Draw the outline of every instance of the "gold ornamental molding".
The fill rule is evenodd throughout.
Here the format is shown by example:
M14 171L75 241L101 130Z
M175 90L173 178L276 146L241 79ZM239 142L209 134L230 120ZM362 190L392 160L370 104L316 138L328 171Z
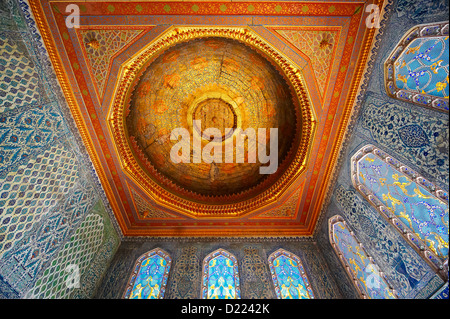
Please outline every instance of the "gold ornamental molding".
M123 171L135 182L155 201L159 204L187 215L194 218L239 217L277 201L295 180L305 171L316 129L317 123L304 79L300 71L293 62L281 54L253 31L244 27L178 27L170 28L122 64L119 70L115 93L111 101L107 118L108 126ZM234 39L254 48L263 53L275 64L281 69L294 92L294 105L299 109L301 118L301 138L293 159L281 177L269 188L254 197L237 202L222 204L213 204L190 200L181 197L168 191L155 182L142 168L132 151L126 130L125 120L130 100L136 80L151 61L167 49L175 44L199 38L207 38L209 37L220 37Z

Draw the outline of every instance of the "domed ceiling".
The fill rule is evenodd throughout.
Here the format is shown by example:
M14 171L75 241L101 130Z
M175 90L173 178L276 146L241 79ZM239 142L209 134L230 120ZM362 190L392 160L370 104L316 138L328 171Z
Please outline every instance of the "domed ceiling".
M153 236L311 236L334 183L341 149L359 91L364 89L365 68L370 59L377 29L366 27L367 6L374 3L381 9L386 1L317 1L311 2L277 1L258 2L254 1L116 1L110 2L91 0L65 2L57 0L28 0L74 121L73 129L77 129L104 190L104 199L117 229L124 237ZM270 166L257 152L265 145L270 152L271 128L277 128L278 139L276 172L261 175L261 169ZM240 133L252 127L256 132L256 143ZM71 25L76 19L68 7L69 3L79 9L79 25ZM243 148L236 147L238 138L244 140ZM216 154L222 151L212 162L204 159ZM259 137L258 130L266 128L266 132ZM255 162L250 154L256 150ZM203 159L198 163L199 149Z
M196 195L195 199L222 201L224 196L236 198L248 197L266 188L277 180L293 157L292 149L297 149L301 134L301 124L297 135L296 128L297 122L301 123L299 108L294 102L288 82L280 71L258 52L236 40L224 38L207 38L193 40L176 45L166 50L149 64L138 80L130 100L129 114L126 118L127 133L135 152L144 154L147 173L164 187L183 196ZM258 155L256 144L246 141L242 150L236 148L238 128L244 131L250 128L255 129L266 128L266 133L264 141L257 140L258 144L266 143L269 149L270 128L278 128L278 159L279 167L275 174L261 174L259 168L266 165L256 156L255 163L249 162L248 156L254 152ZM190 139L187 143L190 153L183 163L173 162L170 157L171 150L178 141L170 139L171 132L178 128L187 128ZM194 162L193 138L199 137L202 150L211 142L219 145L222 152L219 163ZM207 128L216 128L220 130L220 142L215 141L204 133ZM225 152L226 144L231 144L233 155L230 163L225 162ZM196 120L201 122L201 128L194 124ZM244 163L237 163L242 156Z
M306 88L300 71L249 29L230 27L211 28L197 27L181 27L170 29L153 42L134 55L123 65L117 80L119 88L114 96L108 118L113 139L118 148L118 153L125 171L133 179L141 183L141 187L162 204L196 218L243 216L276 200L305 169L305 162L315 129L315 121ZM229 70L230 61L234 61L234 71ZM216 130L215 135L209 130ZM178 141L179 134L183 140Z

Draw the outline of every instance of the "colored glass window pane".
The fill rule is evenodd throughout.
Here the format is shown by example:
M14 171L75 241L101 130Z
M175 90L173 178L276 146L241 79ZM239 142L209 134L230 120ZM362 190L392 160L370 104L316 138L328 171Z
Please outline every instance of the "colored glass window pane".
M282 250L277 251L269 257L269 264L273 279L276 293L279 299L313 299L314 295L303 267L298 257Z
M399 57L394 65L395 67L396 84L398 88L443 98L448 98L449 92L449 42L448 37L432 37L416 39L409 44Z
M126 292L125 298L134 299L158 299L163 298L170 268L171 260L167 254L160 250L156 250L141 256L135 266L135 268L130 280L129 286Z
M425 188L413 181L401 172L397 170L392 166L373 154L369 153L362 157L357 164L357 182L363 185L386 206L389 211L398 218L434 252L439 257L444 259L448 258L449 211L448 205L433 195Z
M237 264L237 260L234 256L223 250L219 250L207 256L204 261L203 280L203 298L212 299L235 299L240 298L239 281Z
M384 76L387 93L391 97L446 112L449 112L449 53L448 22L437 22L435 23L418 25L410 29L402 38L386 60Z
M369 298L374 299L388 299L395 298L384 279L381 277L377 266L371 262L365 252L343 222L340 221L332 224L332 234L334 243L341 254L354 278L356 278L356 284L359 290Z

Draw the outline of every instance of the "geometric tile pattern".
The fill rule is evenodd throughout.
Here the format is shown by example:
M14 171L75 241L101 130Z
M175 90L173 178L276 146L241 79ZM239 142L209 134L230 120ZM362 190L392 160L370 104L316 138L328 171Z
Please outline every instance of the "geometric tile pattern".
M78 166L74 154L61 145L57 144L36 157L21 165L0 179L0 258L3 253L11 248L13 242L20 240L26 232L56 205L63 195L68 194L78 179Z
M338 31L329 31L297 30L275 29L275 31L285 38L310 59L318 85L319 91L322 97L325 91L329 74L331 69L331 65L334 57L333 56L334 48L338 39Z
M103 218L103 238L102 243L99 247L88 268L84 273L80 281L80 288L74 290L70 297L72 299L88 299L93 298L96 290L99 285L104 274L108 268L120 243L120 240L109 218L109 215L101 198L97 199L91 198L91 202L95 204L93 206L89 211L90 214L97 214ZM98 195L94 197L97 198Z
M82 186L73 189L63 204L50 212L42 220L32 232L28 232L24 239L16 242L11 250L5 253L0 261L0 272L7 282L18 291L27 291L28 286L35 280L43 265L53 258L55 254L66 241L72 230L77 228L90 210L92 206L92 200L95 196L94 189L90 186L86 187Z
M54 106L50 103L45 105L36 107L27 111L10 116L0 116L0 172L8 166L8 167L37 151L44 146L54 141L66 131L63 119L60 113L54 110Z
M18 108L25 105L29 105L40 101L39 82L38 74L34 67L33 63L24 53L20 51L17 45L6 33L0 32L0 113Z
M99 248L95 256L92 260L88 268L83 274L81 280L79 289L74 289L73 293L68 297L71 299L92 299L95 293L96 289L100 284L104 273L105 273L108 268L110 263L114 256L116 249L119 244L118 239L106 234L104 229L104 239L103 243Z
M81 30L79 31L83 48L88 60L89 61L94 83L96 83L99 94L99 96L102 96L107 77L111 58L126 46L131 43L132 40L140 34L144 30L135 30L95 29L91 29L87 30Z
M103 235L103 218L96 214L89 214L77 229L75 233L59 252L52 261L50 265L36 282L34 286L25 296L25 298L35 298L44 299L57 298L55 299L69 298L74 289L71 284L76 280L71 276L76 276L76 272L71 270L70 265L74 265L78 266L80 277L87 270L102 241Z
M101 187L96 181L88 156L77 153L84 148L82 142L68 130L69 126L76 130L76 126L67 107L53 68L27 0L0 0L0 298L21 298L36 282L46 269L50 267L37 285L45 292L54 289L47 296L60 297L65 293L56 291L65 273L64 262L76 262L83 272L90 261L88 257L106 256L101 265L108 265L114 250L108 244L108 254L98 254L95 245L81 247L88 241L102 243L102 233L93 231L86 216L98 194ZM87 278L97 284L105 267L99 267L97 278ZM68 242L77 247L78 251L66 251ZM110 224L109 239L117 234ZM73 293L77 289L73 289L68 292ZM117 238L113 245L118 245ZM104 219L109 218L105 212Z

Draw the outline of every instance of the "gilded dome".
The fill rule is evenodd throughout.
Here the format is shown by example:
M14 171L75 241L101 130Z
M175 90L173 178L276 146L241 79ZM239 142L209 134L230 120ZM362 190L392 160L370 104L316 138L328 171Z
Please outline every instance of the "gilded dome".
M246 198L267 189L281 176L295 154L301 135L301 116L293 98L293 91L282 72L263 54L234 39L212 37L191 40L174 45L158 55L148 62L137 78L129 100L129 111L126 116L126 130L132 149L140 160L140 164L150 177L165 189L185 198L220 202L225 198ZM269 166L258 157L257 149L266 143L269 155L270 128L278 128L278 168L274 174L260 174L260 167ZM170 158L171 151L180 139L170 135L178 128L186 129L189 133L189 154L183 154L185 161L177 163ZM202 151L207 145L218 146L222 151L221 162L195 162L195 142L199 137ZM236 147L239 129L244 131L250 128L255 129L257 144L251 144L245 138L244 149ZM211 140L205 132L208 127L220 130L220 140ZM226 162L225 151L230 142L234 160ZM257 134L260 128L266 129L265 139ZM254 149L256 156L254 164L249 156ZM237 162L243 155L244 163Z

